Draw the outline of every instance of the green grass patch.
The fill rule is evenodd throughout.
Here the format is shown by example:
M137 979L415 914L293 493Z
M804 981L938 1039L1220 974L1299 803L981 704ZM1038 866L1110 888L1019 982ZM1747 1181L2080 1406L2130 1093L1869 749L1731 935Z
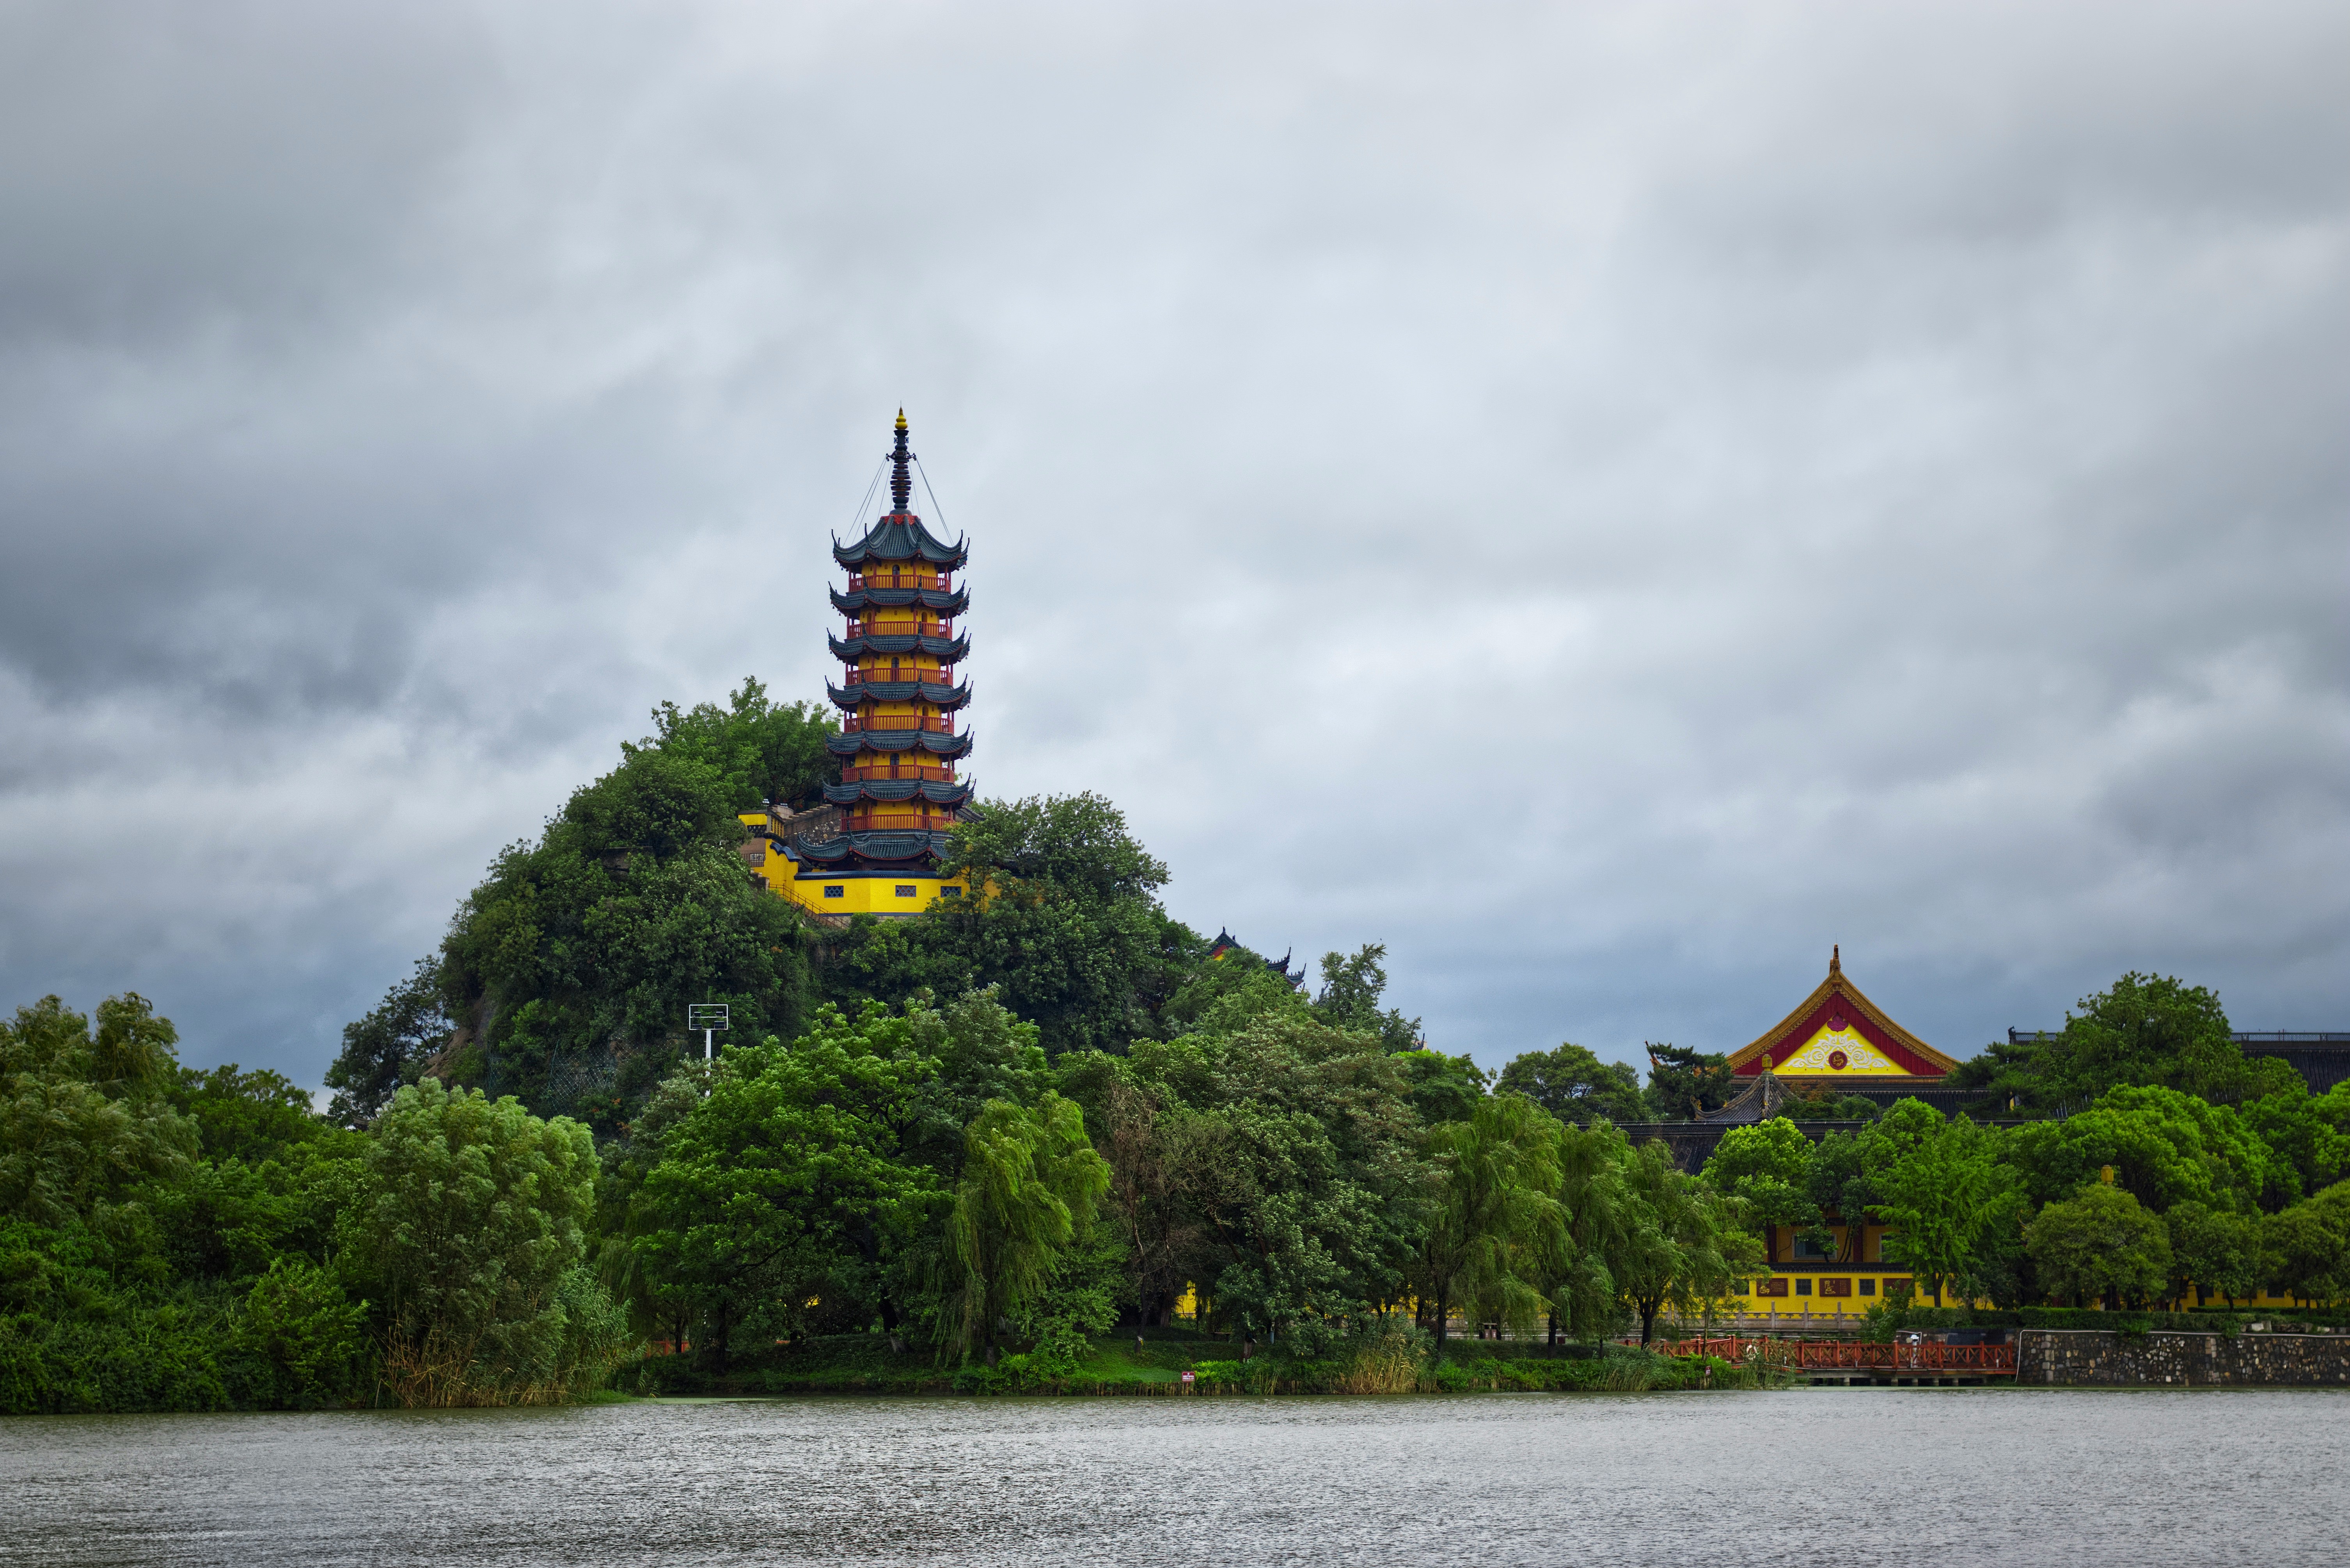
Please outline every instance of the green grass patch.
M1316 1359L1295 1359L1267 1347L1243 1362L1232 1343L1206 1338L1147 1337L1138 1348L1132 1334L1097 1337L1087 1360L1075 1367L1017 1353L1002 1355L996 1366L941 1366L927 1349L912 1345L896 1352L882 1334L813 1336L791 1344L737 1353L723 1371L704 1366L694 1357L657 1356L623 1369L615 1381L622 1395L681 1397L797 1394L1014 1394L1179 1396L1188 1370L1195 1395L1347 1393L1625 1392L1752 1387L1783 1376L1709 1357L1668 1357L1622 1346L1565 1347L1566 1352L1507 1356L1456 1344L1439 1358L1423 1346L1401 1351L1393 1342L1376 1342Z

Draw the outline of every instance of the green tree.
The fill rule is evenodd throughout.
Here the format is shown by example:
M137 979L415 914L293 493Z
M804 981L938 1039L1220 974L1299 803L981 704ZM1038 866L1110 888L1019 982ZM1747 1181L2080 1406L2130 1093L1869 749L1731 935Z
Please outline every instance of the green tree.
M1274 1333L1373 1312L1401 1298L1403 1271L1413 1251L1431 1175L1419 1153L1420 1127L1402 1062L1375 1035L1331 1029L1297 1009L1279 1005L1250 1021L1211 1009L1232 1033L1196 1029L1169 1041L1137 1040L1128 1059L1132 1076L1180 1126L1189 1172L1175 1218L1191 1240L1179 1253L1180 1276L1199 1283L1223 1320L1240 1328Z
M989 1101L966 1131L962 1175L945 1224L941 1284L943 1342L950 1351L967 1356L977 1351L993 1365L997 1326L1030 1313L1050 1290L1076 1246L1091 1233L1095 1203L1109 1188L1110 1171L1086 1137L1083 1116L1076 1104L1050 1092L1032 1108L1003 1101Z
M2084 999L2058 1033L1991 1051L1955 1075L1961 1085L1991 1087L2036 1109L2054 1109L2084 1104L2121 1085L2169 1087L2216 1104L2233 1104L2287 1089L2293 1071L2281 1061L2247 1059L2233 1039L2217 993L2174 978L2131 972L2102 992Z
M1551 1051L1520 1054L1503 1067L1496 1087L1524 1096L1563 1121L1582 1124L1601 1116L1618 1125L1646 1119L1637 1072L1626 1064L1604 1062L1586 1048L1568 1042Z
M1179 1100L1167 1085L1144 1079L1127 1060L1093 1051L1063 1057L1063 1089L1083 1107L1091 1140L1109 1168L1110 1180L1100 1207L1105 1226L1113 1227L1122 1246L1128 1291L1138 1324L1164 1324L1206 1241L1199 1204L1218 1135L1214 1123Z
M823 784L838 779L839 763L827 751L826 741L838 730L828 706L815 701L774 702L760 680L747 675L723 708L705 701L685 711L668 701L652 710L655 734L622 750L631 757L647 752L696 763L716 774L724 782L728 804L733 812L753 812L767 803L802 805L812 803Z
M774 1334L797 1328L807 1295L832 1293L851 1273L885 1300L884 1314L894 1329L899 1312L881 1277L889 1259L942 1202L939 1175L910 1155L909 1146L935 1134L934 1118L962 1128L950 1101L941 1116L938 1015L918 1006L898 1014L871 1003L856 1021L827 1006L805 1037L727 1050L711 1071L693 1064L649 1105L617 1174L627 1197L628 1258L609 1261L607 1271L649 1318L673 1315L702 1325L701 1341L722 1367L734 1333L747 1325Z
M174 1109L195 1123L203 1155L217 1163L234 1159L252 1166L284 1158L292 1148L324 1137L328 1126L312 1111L309 1093L272 1069L242 1070L234 1063L208 1070L182 1068L164 1096Z
M2325 1096L2312 1096L2297 1077L2284 1088L2245 1103L2241 1109L2241 1125L2272 1150L2278 1167L2262 1198L2263 1208L2281 1209L2301 1193L2316 1193L2350 1175L2350 1080L2336 1084ZM2290 1173L2292 1191L2282 1178Z
M1564 1126L1561 1136L1559 1198L1566 1229L1565 1245L1549 1285L1553 1310L1548 1336L1555 1344L1562 1329L1578 1341L1596 1342L1617 1333L1625 1310L1617 1275L1621 1257L1633 1238L1638 1206L1633 1202L1624 1176L1633 1158L1626 1136L1608 1121L1599 1120L1584 1127Z
M1565 1213L1555 1195L1561 1184L1561 1124L1531 1101L1513 1094L1481 1099L1467 1118L1431 1126L1425 1136L1425 1155L1437 1177L1413 1273L1422 1299L1431 1309L1439 1351L1445 1341L1450 1309L1455 1303L1467 1306L1475 1317L1531 1325L1545 1305L1544 1278L1554 1272L1565 1246Z
M1961 1286L1971 1295L1984 1258L1985 1243L2015 1226L2023 1204L2020 1182L2002 1159L1998 1133L1960 1117L1950 1121L1898 1155L1877 1180L1883 1197L1876 1213L1893 1229L1884 1241L1889 1257L1911 1270L1928 1285L1939 1307L1946 1286Z
M53 995L16 1011L13 1021L0 1022L0 1214L53 1227L88 1220L127 1200L145 1182L182 1172L198 1152L194 1125L172 1110L163 1092L173 1080L175 1032L141 996L128 992L99 1004L97 1029Z
M1723 1054L1701 1053L1666 1043L1647 1043L1645 1047L1651 1066L1645 1097L1653 1115L1659 1120L1691 1120L1705 1111L1720 1108L1737 1094L1741 1088Z
M365 1198L349 1218L353 1259L384 1314L386 1381L401 1403L416 1405L538 1402L565 1397L605 1371L614 1352L608 1310L577 1277L594 1194L596 1161L588 1129L564 1118L542 1122L511 1097L492 1101L479 1092L452 1093L432 1078L400 1089L371 1129Z
M1431 1123L1465 1121L1472 1116L1487 1097L1487 1075L1468 1054L1451 1055L1425 1048L1392 1054L1408 1086L1407 1093L1412 1106L1423 1121Z
M2234 1112L2169 1087L2122 1085L2109 1090L2080 1114L2016 1128L2010 1139L2012 1161L2036 1202L2065 1199L2111 1168L2116 1182L2158 1213L2185 1199L2237 1209L2256 1207L2267 1191L2298 1195L2297 1177Z
M375 1009L343 1028L341 1051L324 1075L326 1086L335 1091L328 1111L328 1118L342 1126L363 1128L378 1116L401 1084L417 1081L427 1063L449 1043L452 1025L444 1012L442 973L437 955L418 960L411 976L392 987Z
M2025 1243L2043 1283L2054 1293L2078 1300L2097 1299L2113 1307L2142 1305L2163 1295L2173 1268L2170 1243L2162 1221L2121 1189L2098 1183L2068 1200L2046 1205L2025 1230Z
M2263 1280L2265 1263L2257 1218L2214 1208L2191 1199L2177 1203L2163 1217L2171 1249L2174 1271L2168 1295L2174 1300L2185 1295L2189 1284L2199 1287L2205 1296L2222 1295L2232 1304L2239 1299L2258 1294Z
M1156 1015L1207 950L1195 933L1167 918L1154 895L1168 873L1132 836L1117 807L1095 794L984 802L976 817L957 826L945 868L950 875L970 877L980 896L940 902L918 917L887 922L859 918L825 972L833 1000L845 1002L869 996L894 1002L926 989L943 995L993 984L1014 1012L1038 1025L1049 1054L1087 1049L1120 1051L1131 1038L1159 1033Z
M1380 1007L1388 979L1383 963L1387 950L1384 944L1366 943L1352 956L1331 951L1321 959L1322 988L1312 1004L1315 1016L1334 1028L1377 1035L1390 1052L1414 1051L1425 1047L1420 1018L1405 1018L1399 1009Z
M1741 1203L1750 1224L1819 1230L1822 1224L1822 1209L1812 1194L1814 1145L1791 1120L1775 1116L1762 1123L1728 1129L1703 1167L1702 1176L1715 1189Z
M1905 1098L1886 1108L1873 1124L1856 1132L1830 1132L1812 1149L1807 1176L1807 1194L1823 1216L1835 1216L1842 1232L1835 1237L1837 1259L1849 1264L1862 1262L1865 1220L1885 1199L1882 1181L1903 1154L1937 1135L1945 1124L1939 1113L1915 1098Z
M486 1084L544 1109L572 1109L615 1128L630 1105L673 1068L685 1044L684 1012L691 1002L726 1002L738 1037L795 1032L807 1004L809 928L787 902L753 885L734 848L741 835L722 775L691 759L639 751L611 774L578 791L536 844L510 846L457 914L439 960L442 1003L459 1026L437 1056L422 1064L370 1042L412 1038L400 1016L362 1032L335 1071L353 1086L380 1087L394 1059L400 1077L430 1067L436 1076ZM587 1101L572 1086L583 1073L594 1085ZM350 1115L364 1113L365 1097L352 1098Z
M2263 1259L2275 1287L2291 1296L2312 1303L2332 1303L2350 1294L2350 1182L2339 1183L2281 1212L2264 1217L2261 1223Z
M1662 1140L1652 1140L1632 1151L1623 1174L1627 1212L1623 1237L1615 1258L1614 1277L1639 1323L1642 1345L1652 1341L1657 1316L1669 1307L1684 1318L1705 1312L1741 1280L1762 1271L1760 1241L1738 1227L1726 1199L1711 1187L1679 1169Z
M344 1407L363 1394L369 1356L367 1328L368 1302L351 1300L335 1272L298 1255L279 1255L244 1296L234 1330L239 1347L263 1368L251 1393L255 1402L267 1407L298 1409Z

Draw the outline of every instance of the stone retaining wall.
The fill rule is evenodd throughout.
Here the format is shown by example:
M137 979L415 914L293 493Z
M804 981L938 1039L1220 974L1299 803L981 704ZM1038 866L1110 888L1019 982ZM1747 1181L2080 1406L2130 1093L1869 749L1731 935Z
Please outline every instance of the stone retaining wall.
M2350 1335L2242 1334L2233 1336L2199 1333L2153 1332L2142 1337L2126 1337L2109 1331L2024 1329L2018 1332L2017 1386L2350 1386Z

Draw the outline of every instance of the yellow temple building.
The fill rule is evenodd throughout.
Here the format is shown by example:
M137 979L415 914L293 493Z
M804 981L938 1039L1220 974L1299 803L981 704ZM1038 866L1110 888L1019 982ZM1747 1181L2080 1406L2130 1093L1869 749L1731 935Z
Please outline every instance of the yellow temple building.
M1700 1123L1739 1125L1767 1120L1791 1097L1862 1096L1886 1104L1906 1096L1930 1096L1944 1089L1957 1062L1905 1028L1859 990L1841 968L1840 945L1833 948L1826 978L1806 997L1765 1033L1727 1058L1732 1075L1750 1081L1747 1089L1721 1108L1700 1116ZM1912 1285L1910 1272L1884 1256L1885 1226L1869 1221L1859 1226L1831 1224L1840 1244L1831 1250L1812 1246L1791 1225L1764 1227L1771 1277L1751 1282L1748 1310L1800 1319L1855 1314Z
M839 685L827 684L827 695L844 711L841 732L827 742L842 764L839 783L825 785L823 806L794 815L775 809L743 815L751 834L743 856L766 887L821 917L913 915L938 899L963 897L968 881L941 874L949 836L971 800L971 786L957 777L957 764L971 754L972 737L957 722L971 700L971 685L955 678L971 641L955 625L968 609L969 593L953 580L969 561L966 541L942 542L910 508L912 463L909 427L901 409L891 450L890 508L852 543L834 542L834 556L847 580L830 591L831 607L844 618L843 634L827 638L830 651L844 666Z

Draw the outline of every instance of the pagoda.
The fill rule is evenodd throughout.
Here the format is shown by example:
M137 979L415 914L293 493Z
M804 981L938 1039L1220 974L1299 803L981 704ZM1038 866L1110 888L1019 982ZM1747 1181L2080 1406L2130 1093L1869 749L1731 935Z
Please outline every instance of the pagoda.
M969 607L968 592L952 580L968 561L967 542L943 543L912 511L909 423L899 410L891 452L891 507L851 544L834 541L835 560L847 574L846 591L831 590L831 607L846 618L844 636L827 636L831 654L845 666L839 685L827 684L827 695L844 712L842 730L827 743L842 763L839 783L825 785L825 800L837 814L837 827L827 836L795 836L786 847L797 871L778 889L820 915L911 915L941 898L962 898L968 884L941 874L949 836L972 795L955 766L971 753L972 737L956 723L971 699L969 681L956 682L956 667L969 653L970 639L954 626Z

